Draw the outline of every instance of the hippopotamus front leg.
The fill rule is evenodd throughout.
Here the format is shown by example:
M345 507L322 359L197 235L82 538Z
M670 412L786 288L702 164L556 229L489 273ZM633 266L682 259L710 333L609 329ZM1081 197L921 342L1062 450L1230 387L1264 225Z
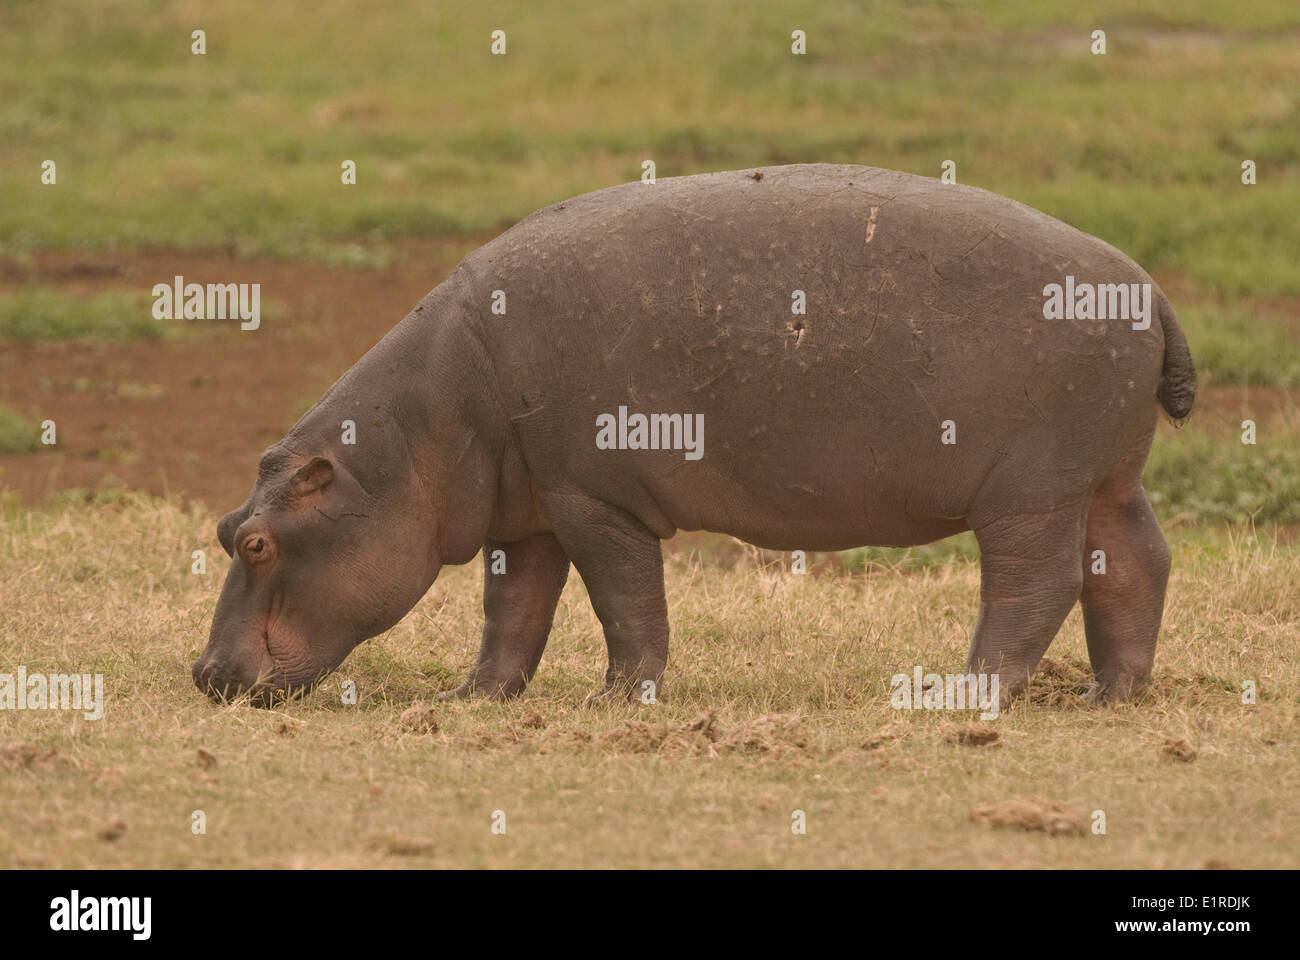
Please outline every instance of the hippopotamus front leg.
M633 515L617 507L580 495L559 495L543 499L555 534L581 575L605 634L609 659L604 688L596 699L659 697L667 658L669 633L660 538Z
M569 574L569 559L553 534L539 533L513 543L503 543L489 538L484 545L484 607L485 619L478 659L465 682L455 689L439 695L438 699L484 696L494 699L506 699L521 692L534 674L545 648L557 603ZM504 552L504 572L494 572L494 553L499 550Z

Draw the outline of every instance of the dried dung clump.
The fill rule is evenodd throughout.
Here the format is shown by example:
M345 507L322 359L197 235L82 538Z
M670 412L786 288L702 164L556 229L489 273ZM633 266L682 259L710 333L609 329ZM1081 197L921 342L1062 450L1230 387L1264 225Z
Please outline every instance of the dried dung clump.
M715 713L701 713L691 724L672 724L667 722L625 721L623 727L606 732L599 737L599 745L612 752L647 753L680 753L709 752L717 738Z
M1159 749L1159 753L1165 758L1182 762L1193 762L1197 757L1197 752L1187 740L1166 736Z
M808 750L808 741L799 716L783 714L766 714L755 718L726 733L711 710L686 723L626 720L621 727L594 734L582 729L549 727L538 732L528 716L502 733L486 733L470 737L443 736L442 743L480 750L507 750L515 747L540 753L592 746L611 753L653 753L657 754L717 756L727 752L745 752L784 757Z
M96 832L97 838L102 841L111 842L118 840L123 836L127 829L127 824L123 821L119 819L112 822L106 825Z
M53 763L57 755L57 750L53 747L45 747L29 742L17 742L0 747L0 770L6 770L22 768L31 769Z
M530 710L520 719L520 726L526 729L535 729L540 730L547 728L547 723L544 717L538 712L534 710Z
M718 740L716 745L720 752L727 750L739 750L781 755L786 753L806 750L809 745L800 717L792 714L766 714L753 719Z
M1087 829L1087 818L1082 810L1067 804L1048 801L1035 797L1025 799L1017 798L990 805L975 807L969 815L973 823L984 823L991 826L1016 828L1028 831L1041 831L1052 835L1073 834L1084 834Z
M403 728L416 733L425 734L434 733L438 731L437 711L431 706L421 703L417 703L404 711L399 718L399 723Z
M1044 657L1031 679L1028 694L1030 701L1036 705L1056 707L1079 704L1093 686L1093 678L1088 668Z
M954 724L946 729L944 737L947 742L968 746L1001 746L1003 742L1001 735L997 730L985 724L973 721L963 724Z
M366 848L372 852L395 856L419 856L431 854L434 848L433 841L411 838L395 834L374 834L366 839Z
M482 751L495 750L506 750L520 743L524 738L518 729L512 726L507 732L495 734L481 734L470 737L447 737L443 742L463 747Z
M909 722L901 719L897 719L881 727L872 734L860 745L863 750L873 750L887 743L909 737L911 732L911 726Z
M789 714L766 714L753 718L730 732L723 732L713 711L702 713L693 721L686 724L658 723L630 720L623 727L603 734L599 739L600 746L616 752L719 755L729 752L748 752L774 756L785 756L807 750L808 742L800 717Z
M543 753L553 752L558 749L562 749L580 746L588 744L592 741L592 735L585 730L560 728L547 730L541 737L538 746L538 752Z

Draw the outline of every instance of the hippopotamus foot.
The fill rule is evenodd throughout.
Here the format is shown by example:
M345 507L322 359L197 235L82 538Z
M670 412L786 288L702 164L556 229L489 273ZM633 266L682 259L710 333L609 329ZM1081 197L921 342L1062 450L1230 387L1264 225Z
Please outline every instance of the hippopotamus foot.
M1088 698L1103 703L1121 702L1144 694L1151 675L1171 560L1170 552L1139 481L1115 489L1103 487L1092 499L1087 521L1087 544L1084 558L1082 600L1087 645L1096 683Z
M584 703L589 706L627 702L652 704L663 698L662 677L662 668L657 672L646 670L636 674L626 674L614 675L612 668L607 673L605 684L599 691L590 695Z
M966 667L967 673L997 674L1001 707L1020 694L1079 595L1082 587L1081 559L1084 543L1084 502L1046 513L1019 513L971 523L981 549L981 606Z
M1121 473L1081 500L1045 513L1024 513L971 523L981 547L981 607L966 670L973 673L998 673L1001 707L1020 694L1076 599L1082 603L1087 643L1095 680L1084 701L1107 704L1142 696L1149 684L1170 565L1170 553L1138 478Z
M1086 692L1081 695L1082 702L1091 706L1104 707L1136 699L1145 694L1148 682L1139 682L1135 677L1131 684L1121 687L1109 687L1094 681ZM1130 691L1126 696L1119 693L1123 688Z
M446 702L463 699L470 699L475 697L492 698L487 692L474 686L471 682L467 680L455 688L438 693L432 698L436 702ZM496 699L507 699L504 696Z
M438 700L482 697L503 701L522 692L538 667L551 628L556 606L569 572L569 558L551 533L539 533L508 544L489 538L484 545L484 626L478 659L465 682L453 690L437 695Z

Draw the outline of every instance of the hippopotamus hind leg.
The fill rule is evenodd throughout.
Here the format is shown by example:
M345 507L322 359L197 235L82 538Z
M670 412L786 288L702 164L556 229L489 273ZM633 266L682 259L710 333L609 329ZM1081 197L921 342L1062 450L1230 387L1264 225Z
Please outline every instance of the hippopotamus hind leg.
M1084 507L1075 503L1048 513L1010 514L971 524L981 548L981 605L966 668L968 673L998 674L1000 699L1003 704L1021 692L1080 594L1082 585L1081 560L1084 542Z
M1087 644L1096 682L1090 697L1108 702L1125 700L1143 693L1150 679L1171 561L1170 552L1139 481L1120 488L1103 488L1094 496L1088 515L1082 603Z

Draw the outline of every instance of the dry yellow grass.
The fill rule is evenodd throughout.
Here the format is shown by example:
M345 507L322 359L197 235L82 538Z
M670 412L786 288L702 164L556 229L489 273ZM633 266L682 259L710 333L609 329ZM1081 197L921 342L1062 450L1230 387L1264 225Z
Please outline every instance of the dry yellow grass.
M215 516L126 496L120 500L29 511L10 502L0 513L0 671L104 673L107 709L101 721L62 711L0 712L0 866L414 866L1163 867L1300 865L1296 708L1300 692L1300 549L1266 536L1191 530L1179 535L1153 694L1146 702L1110 709L1085 707L1086 653L1077 609L1057 639L1031 696L989 724L1001 737L993 750L967 714L892 711L888 678L915 666L955 673L962 663L975 613L979 568L967 559L797 576L754 551L714 548L670 553L667 574L674 643L663 702L653 707L583 706L606 665L602 639L579 578L571 577L539 675L523 698L508 704L452 703L403 714L460 678L477 650L481 593L477 564L447 571L413 613L387 635L365 644L310 698L273 711L213 706L197 695L188 666L202 646L227 561L214 540ZM976 808L1005 809L1008 803L1081 811L1085 832L991 828ZM360 702L346 707L338 694L343 679L356 682ZM190 574L191 550L208 550L207 575ZM1258 704L1241 704L1245 680L1258 683ZM806 815L806 835L791 833L795 810ZM1092 833L1095 811L1105 811L1106 835ZM197 810L206 814L206 835L191 832ZM506 833L493 833L495 811L504 811Z

